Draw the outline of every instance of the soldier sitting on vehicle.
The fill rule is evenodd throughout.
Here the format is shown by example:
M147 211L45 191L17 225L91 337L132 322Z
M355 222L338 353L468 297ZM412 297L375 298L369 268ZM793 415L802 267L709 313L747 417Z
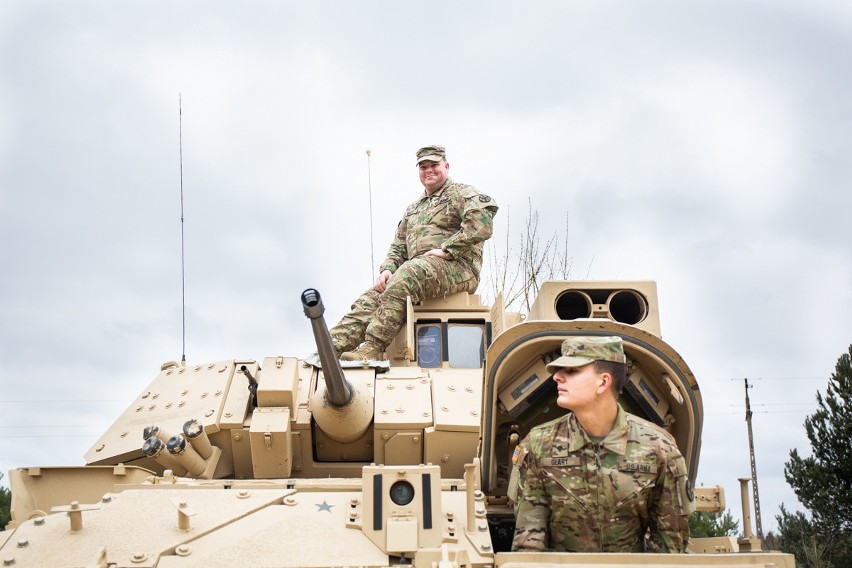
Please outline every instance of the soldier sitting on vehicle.
M459 292L473 292L478 288L484 242L492 235L492 219L498 208L494 200L471 186L456 182L449 178L449 167L444 146L427 146L415 152L420 180L425 190L422 196L407 208L398 226L387 256L380 267L380 274L373 285L356 300L351 309L330 331L334 347L341 359L355 361L381 359L386 348L400 330L405 320L407 297L415 303Z
M516 526L512 550L594 552L684 552L689 539L688 515L695 509L684 460L672 437L659 427L624 411L616 400L626 380L627 368L621 337L608 337L573 337L562 342L562 356L546 366L557 385L557 405L572 411L562 417L533 428L515 450L509 496L515 503Z

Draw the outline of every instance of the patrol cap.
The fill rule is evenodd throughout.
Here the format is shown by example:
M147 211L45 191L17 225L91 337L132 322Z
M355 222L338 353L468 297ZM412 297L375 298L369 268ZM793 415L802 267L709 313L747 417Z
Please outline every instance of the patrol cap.
M561 348L562 356L553 361L546 366L548 373L554 373L563 368L574 368L583 366L596 361L608 361L620 363L626 363L621 337L616 336L596 337L578 336L563 341Z
M431 145L419 149L416 153L417 160L415 164L419 164L424 161L429 161L440 162L446 158L446 152L444 147L439 145Z

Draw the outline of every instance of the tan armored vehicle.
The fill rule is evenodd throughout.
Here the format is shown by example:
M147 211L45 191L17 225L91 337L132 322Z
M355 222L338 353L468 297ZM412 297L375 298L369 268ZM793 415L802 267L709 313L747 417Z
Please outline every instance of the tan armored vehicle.
M388 362L340 363L333 354L318 291L306 290L301 299L318 347L318 357L306 360L285 356L184 365L166 362L153 381L88 451L83 467L26 467L11 471L12 521L0 537L3 566L91 568L298 567L411 565L423 568L554 566L794 566L792 556L761 551L755 538L692 541L687 555L625 554L512 553L513 514L506 496L512 449L531 427L557 416L555 385L545 369L565 338L574 335L620 335L629 359L629 385L620 399L625 408L668 429L677 440L694 483L701 448L702 400L696 379L676 351L661 339L654 282L549 281L543 285L527 318L504 311L500 301L484 307L477 296L462 293L409 308L407 325L387 350ZM725 500L720 488L702 488L695 493L699 510L723 510Z

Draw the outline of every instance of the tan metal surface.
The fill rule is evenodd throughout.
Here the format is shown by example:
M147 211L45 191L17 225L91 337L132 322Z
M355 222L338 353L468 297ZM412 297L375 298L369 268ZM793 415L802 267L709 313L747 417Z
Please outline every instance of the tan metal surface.
M716 513L723 512L726 507L724 488L721 486L703 486L694 488L696 511L712 512Z
M155 425L172 434L178 434L187 420L194 418L206 425L215 425L207 433L217 432L224 399L229 388L235 365L233 361L222 361L185 367L170 367L162 371L154 380L85 455L86 463L94 465L115 462L124 462L141 457L142 432L146 426Z
M358 440L366 433L370 426L373 417L375 390L375 375L373 370L347 370L345 374L346 381L351 385L352 398L345 406L335 406L328 400L325 381L316 381L317 389L311 397L309 407L317 426L332 440L344 444Z
M299 360L293 357L266 357L263 362L263 373L257 389L258 406L269 407L293 407L297 397L299 382Z
M382 464L419 464L423 462L423 429L433 424L430 390L430 381L427 375L420 371L405 373L408 377L397 375L393 377L376 379L376 401L374 427L375 462Z
M560 317L560 305L574 295L578 301L582 298L587 302L587 308L581 313L576 311L573 316L578 319L589 318L601 318L631 325L660 337L660 327L656 285L655 281L608 281L590 280L578 281L550 281L543 283L529 312L527 320L569 319L564 316ZM624 313L619 310L619 301L635 299L638 321L629 320L623 317Z
M266 566L308 567L323 566L339 566L345 563L367 566L388 566L388 556L380 551L360 530L345 529L350 493L298 493L278 504L260 510L247 517L237 519L213 533L187 543L186 548L179 553L164 557L158 568L244 568Z
M193 539L217 529L235 519L279 501L292 492L285 489L247 490L244 495L239 491L219 489L199 490L163 487L158 492L127 490L112 496L109 502L101 502L97 510L82 512L83 529L71 534L70 521L64 514L48 515L40 525L31 520L19 526L15 533L15 540L25 539L29 544L14 551L15 566L59 567L64 566L91 566L100 547L106 548L108 562L114 562L119 566L154 567L160 556ZM178 530L179 514L170 500L175 498L186 503L197 513L192 517L190 532Z
M105 494L117 492L121 485L131 485L141 483L154 473L152 471L132 466L91 466L89 467L38 467L13 469L9 473L10 484L14 487L11 502L11 528L32 517L46 514L54 506L66 505L75 500L82 503L98 502Z
M703 403L697 381L677 351L660 338L656 286L653 282L557 281L544 284L528 318L506 310L500 301L484 307L476 295L458 294L410 307L408 323L394 341L390 369L346 367L345 378L360 394L355 404L327 405L323 371L308 362L283 356L188 365L169 362L86 454L88 466L77 468L22 468L11 471L13 524L0 537L0 556L12 566L91 567L296 567L413 565L422 568L549 566L721 566L794 568L793 556L743 551L760 546L751 539L694 539L688 555L508 553L506 539L513 513L505 493L514 444L535 425L557 414L546 365L571 335L621 335L629 361L631 384L622 402L672 432L694 478L700 454ZM187 456L159 464L142 453L142 430L157 425L164 443L194 418L204 435L188 434ZM443 359L436 368L419 368L415 328L427 324L440 333ZM477 334L450 334L455 324L492 332L482 368L452 368L478 362ZM699 510L719 512L726 507L721 486L696 489ZM250 404L249 375L258 382L256 409Z
M436 369L431 371L435 429L440 430L466 432L479 432L481 421L482 380L482 371L478 369Z
M249 435L254 478L264 479L290 477L292 468L292 446L290 426L290 408L263 408L259 407L254 410Z
M703 567L726 566L732 568L796 568L792 556L779 553L770 553L755 555L750 554L682 555L647 554L598 554L576 553L497 553L496 559L496 568L525 568L529 567L550 568L569 566L575 568L639 566L645 568L692 567Z
M424 430L424 463L440 465L442 470L442 475L446 478L462 478L464 471L464 466L471 461L464 456L476 455L479 439L479 432L458 432L443 430L437 430L431 427Z

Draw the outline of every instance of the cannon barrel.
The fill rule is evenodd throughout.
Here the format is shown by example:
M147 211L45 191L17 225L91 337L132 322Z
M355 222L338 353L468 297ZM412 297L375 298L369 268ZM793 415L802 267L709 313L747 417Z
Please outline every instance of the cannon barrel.
M305 315L310 319L319 357L322 365L322 369L326 384L326 389L329 403L335 406L343 406L349 403L352 398L352 389L345 379L343 371L332 343L331 335L323 317L324 309L320 294L316 289L307 289L302 293L301 297Z

